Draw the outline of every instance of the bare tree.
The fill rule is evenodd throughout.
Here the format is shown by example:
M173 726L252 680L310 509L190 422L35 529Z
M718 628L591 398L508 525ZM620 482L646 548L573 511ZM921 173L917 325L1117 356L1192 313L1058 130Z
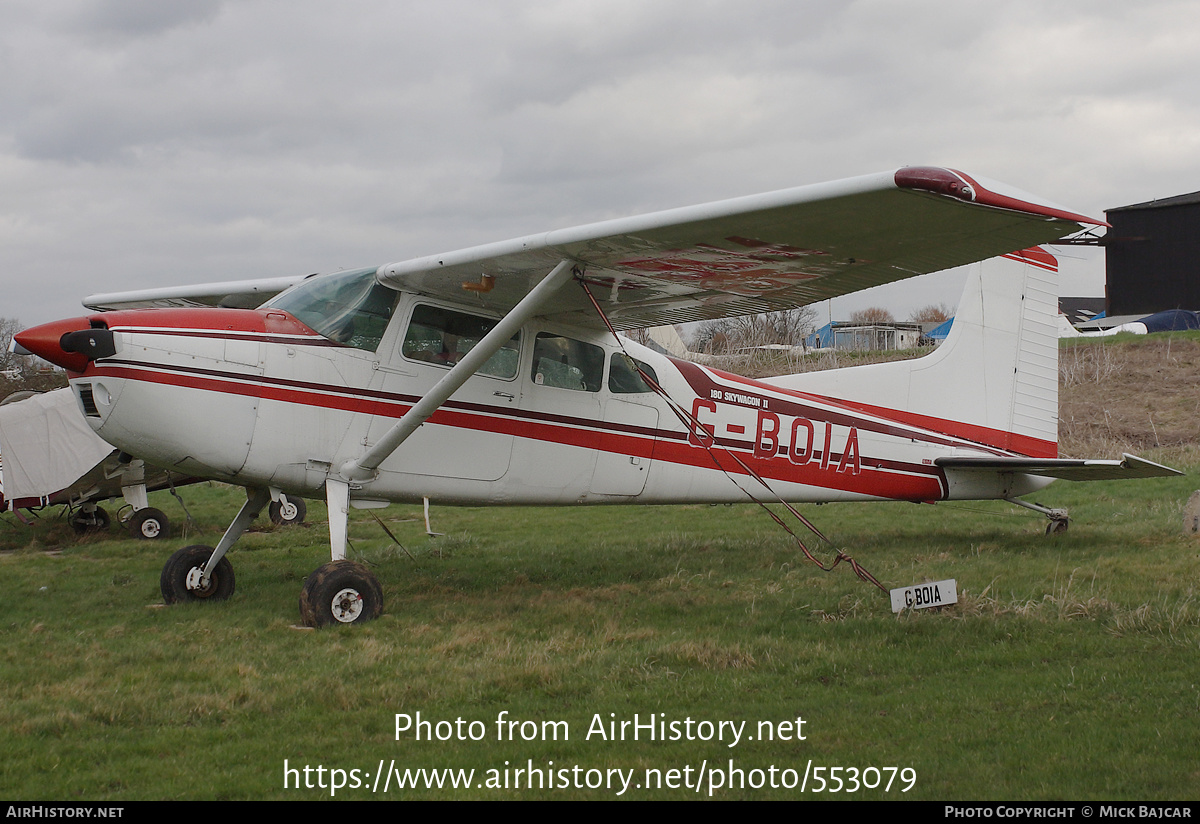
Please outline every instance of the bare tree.
M638 328L622 332L626 337L635 342L643 345L647 345L652 341L648 330L644 328Z
M790 310L769 313L766 317L779 336L779 342L793 346L798 346L803 344L805 338L817 328L818 313L813 306L809 305Z
M851 323L862 325L866 325L886 323L894 323L895 319L892 313L885 308L879 307L868 307L868 308L856 311L851 314L849 319Z
M940 323L948 320L951 316L949 308L944 304L930 304L914 311L909 317L909 321L917 323Z
M734 351L772 344L799 346L807 335L815 328L816 312L810 305L796 309L719 319L702 323L695 337L695 343L701 350L716 354L726 354Z
M0 371L9 371L23 366L22 357L14 354L9 351L13 336L24 328L18 319L12 318L0 318Z
M24 390L40 392L66 386L66 377L62 370L45 363L31 356L18 355L9 351L13 336L24 328L23 324L16 318L0 318L0 390L0 400L15 392Z

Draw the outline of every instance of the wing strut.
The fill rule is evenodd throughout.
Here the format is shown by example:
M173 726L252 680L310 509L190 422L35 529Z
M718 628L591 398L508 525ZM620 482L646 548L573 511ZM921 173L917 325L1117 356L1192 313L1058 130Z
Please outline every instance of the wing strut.
M342 477L353 482L371 479L382 462L391 454L455 392L531 318L536 315L546 302L572 275L572 260L564 259L510 311L431 389L398 420L396 424L372 447L356 461L347 461L340 469Z
M380 464L390 455L420 426L530 319L537 314L560 287L573 276L573 260L563 259L458 362L448 373L399 419L387 433L359 459L345 462L340 468L340 477L328 477L326 483L332 560L345 558L347 544L349 496L350 485L373 479Z

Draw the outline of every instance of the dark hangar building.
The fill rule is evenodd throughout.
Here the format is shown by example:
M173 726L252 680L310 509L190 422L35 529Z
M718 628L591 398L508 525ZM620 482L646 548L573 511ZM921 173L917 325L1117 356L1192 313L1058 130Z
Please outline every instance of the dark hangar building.
M1105 246L1108 316L1144 315L1171 309L1200 310L1200 191L1188 194L1106 210L1106 217L1111 226L1103 242Z

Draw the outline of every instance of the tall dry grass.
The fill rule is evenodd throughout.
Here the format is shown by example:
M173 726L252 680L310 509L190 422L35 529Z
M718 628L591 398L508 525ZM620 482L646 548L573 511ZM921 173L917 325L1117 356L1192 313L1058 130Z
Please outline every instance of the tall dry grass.
M1193 333L1164 333L1141 337L1121 336L1114 338L1065 342L1060 348L1059 439L1061 455L1072 457L1118 457L1124 452L1166 451L1190 454L1200 442L1200 337Z

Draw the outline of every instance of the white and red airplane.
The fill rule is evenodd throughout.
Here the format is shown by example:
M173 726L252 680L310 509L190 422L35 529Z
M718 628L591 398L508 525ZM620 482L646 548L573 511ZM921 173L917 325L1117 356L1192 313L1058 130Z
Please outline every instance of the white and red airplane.
M267 502L323 495L328 501L332 560L308 576L301 597L301 615L310 626L369 620L382 611L382 587L365 566L345 560L348 506L374 507L397 501L476 505L738 502L765 493L789 502L1004 499L1044 512L1065 529L1065 513L1017 500L1058 478L1078 480L1172 474L1174 470L1129 456L1120 462L1057 459L1057 264L1037 245L1103 223L992 182L943 168L909 167L896 171L593 224L393 264L308 278L256 309L167 308L112 311L44 325L18 334L20 345L67 369L84 415L103 439L160 467L246 486L249 498L216 547L185 547L168 560L160 577L166 602L228 598L235 581L226 553ZM1002 262L970 277L951 335L933 355L918 359L756 381L658 354L611 331L792 308L863 288L996 257ZM183 296L177 289L125 294L134 305ZM122 306L120 295L86 300L87 305Z

